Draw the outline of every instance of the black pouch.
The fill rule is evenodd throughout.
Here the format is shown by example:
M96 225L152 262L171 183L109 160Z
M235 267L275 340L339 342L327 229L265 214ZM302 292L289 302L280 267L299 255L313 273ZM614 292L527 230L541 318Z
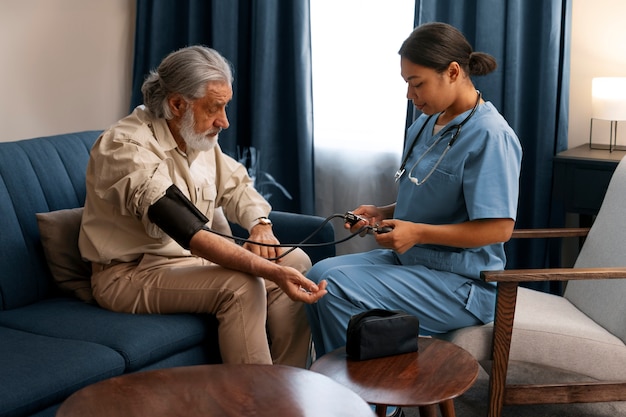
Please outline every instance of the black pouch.
M403 311L395 310L374 309L352 316L347 329L346 353L353 360L363 360L418 351L419 322L418 318Z

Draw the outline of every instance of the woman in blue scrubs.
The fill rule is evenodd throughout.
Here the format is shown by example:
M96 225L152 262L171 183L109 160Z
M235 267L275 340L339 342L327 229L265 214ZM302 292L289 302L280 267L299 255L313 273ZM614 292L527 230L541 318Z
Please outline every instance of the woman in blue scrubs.
M522 150L517 136L492 104L484 100L473 84L471 76L488 74L496 69L495 59L490 55L474 51L463 35L449 24L429 23L417 27L400 47L401 74L407 85L407 96L422 114L409 129L401 168L396 175L398 190L396 202L387 206L362 205L352 212L364 219L351 226L352 232L369 225L375 229L390 228L389 233L372 233L381 249L327 259L314 265L307 275L313 281L327 280L327 295L314 304L306 306L317 357L345 345L347 323L352 315L375 308L405 311L419 317L422 335L431 335L493 321L496 287L480 281L480 271L505 269L504 243L510 239L516 218Z

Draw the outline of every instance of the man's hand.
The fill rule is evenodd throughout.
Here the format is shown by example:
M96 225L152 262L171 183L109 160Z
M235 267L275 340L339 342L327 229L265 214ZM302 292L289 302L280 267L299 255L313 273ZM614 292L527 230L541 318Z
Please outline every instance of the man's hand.
M276 276L269 277L293 300L311 304L316 302L327 293L326 288L327 282L323 281L318 285L308 279L297 270L290 267L280 267L280 273ZM253 241L272 244L279 244L278 239L274 236L271 225L258 224L252 228L249 239ZM246 242L243 247L258 255L267 259L277 257L283 252L284 248L257 245ZM280 263L281 259L277 259L276 263Z
M247 273L254 276L259 276L276 283L292 300L308 303L315 303L327 293L326 288L327 282L323 281L317 284L307 278L294 267L282 266L253 255L251 251L246 250L233 242L208 231L200 230L191 238L190 245L192 253L227 268ZM259 248L258 244L250 246Z
M295 269L290 267L282 267L284 273L281 277L274 280L279 287L288 295L291 300L304 302L310 304L315 303L327 293L326 287L328 283L324 280L317 285L312 281L308 279Z
M271 244L278 244L280 243L273 233L271 225L258 224L253 227L250 233L249 240L262 243ZM267 259L278 257L283 252L283 248L257 245L246 242L243 246L246 249L258 255ZM280 262L279 258L276 262Z

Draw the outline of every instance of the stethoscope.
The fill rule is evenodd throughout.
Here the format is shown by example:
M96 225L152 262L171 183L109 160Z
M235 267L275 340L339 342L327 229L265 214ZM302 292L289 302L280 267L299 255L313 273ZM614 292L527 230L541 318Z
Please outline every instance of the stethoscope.
M482 96L481 92L477 90L477 99L475 104L470 113L458 124L448 127L433 144L429 146L413 165L408 174L408 179L417 186L419 186L425 183L438 167L443 159L457 139L464 124L468 122L475 113L480 103ZM455 130L451 137L451 138L446 147L433 167L421 181L417 178L412 176L413 172L426 155L428 155L435 146L449 133L453 131ZM396 172L394 176L396 183L405 173L407 161L414 147L425 128L428 124L430 120L434 115L430 115L422 126L404 157L404 158L400 167Z

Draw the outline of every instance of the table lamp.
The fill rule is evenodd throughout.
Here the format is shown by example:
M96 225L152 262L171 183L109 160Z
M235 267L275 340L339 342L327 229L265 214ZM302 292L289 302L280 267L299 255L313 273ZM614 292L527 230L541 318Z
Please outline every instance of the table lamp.
M590 132L589 145L591 149L607 149L611 152L615 150L626 150L626 147L617 145L617 126L619 121L626 121L626 77L601 77L592 79L592 112L590 126ZM593 144L593 128L594 120L602 120L610 122L609 129L609 142L608 146L604 144Z

